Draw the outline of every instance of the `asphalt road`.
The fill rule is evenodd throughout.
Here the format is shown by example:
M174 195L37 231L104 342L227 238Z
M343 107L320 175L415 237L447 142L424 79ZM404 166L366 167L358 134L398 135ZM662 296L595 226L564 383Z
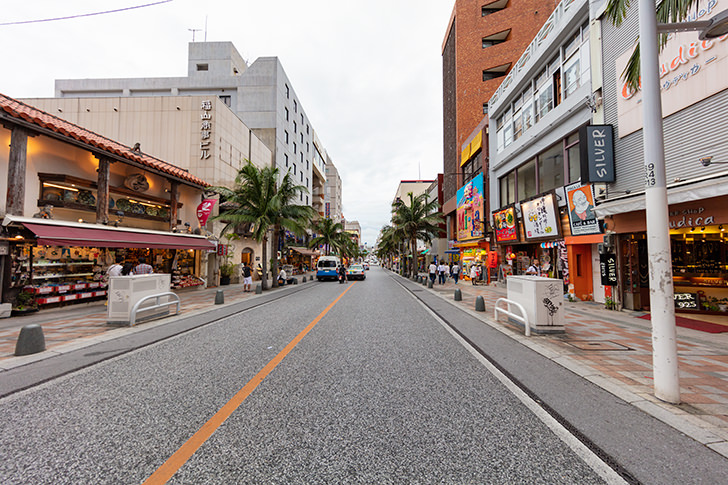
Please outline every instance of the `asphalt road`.
M364 283L314 283L279 300L244 311L188 332L0 399L0 484L143 483L345 290L345 294L209 436L189 458L173 465L171 483L581 483L605 483L601 477L469 352L424 307L382 270L373 270Z

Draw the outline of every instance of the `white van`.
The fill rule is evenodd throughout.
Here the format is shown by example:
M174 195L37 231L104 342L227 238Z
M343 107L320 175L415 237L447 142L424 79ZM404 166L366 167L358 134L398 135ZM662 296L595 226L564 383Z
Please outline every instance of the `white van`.
M337 280L338 276L338 269L341 264L341 259L337 256L321 256L317 263L317 271L316 276L319 281L322 281L326 279L330 279Z

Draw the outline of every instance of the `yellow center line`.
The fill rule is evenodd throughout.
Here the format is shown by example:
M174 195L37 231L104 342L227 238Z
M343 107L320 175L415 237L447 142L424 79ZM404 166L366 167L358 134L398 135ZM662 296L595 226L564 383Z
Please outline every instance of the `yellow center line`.
M327 307L301 332L239 391L161 466L145 481L142 485L154 485L165 484L194 454L272 371L316 325L328 312L356 283L353 283Z

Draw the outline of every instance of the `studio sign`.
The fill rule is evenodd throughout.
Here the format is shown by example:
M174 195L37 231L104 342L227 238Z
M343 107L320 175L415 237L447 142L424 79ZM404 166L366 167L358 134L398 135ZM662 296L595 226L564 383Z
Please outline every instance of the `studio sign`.
M591 182L615 182L613 137L613 127L610 125L588 125L581 128L579 132L580 159L582 179L582 183Z

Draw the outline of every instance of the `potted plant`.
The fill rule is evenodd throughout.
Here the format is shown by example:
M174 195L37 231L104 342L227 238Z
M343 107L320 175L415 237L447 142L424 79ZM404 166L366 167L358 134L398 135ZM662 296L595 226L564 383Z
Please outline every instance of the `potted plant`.
M612 310L616 308L616 303L613 299L612 297L607 296L605 299L605 308L609 310Z
M33 294L23 289L15 298L15 302L12 306L12 310L11 314L14 316L23 315L34 312L38 311L38 305Z
M225 262L227 263L222 264L220 268L220 285L229 285L231 277L234 273L235 269L235 265L229 262Z

